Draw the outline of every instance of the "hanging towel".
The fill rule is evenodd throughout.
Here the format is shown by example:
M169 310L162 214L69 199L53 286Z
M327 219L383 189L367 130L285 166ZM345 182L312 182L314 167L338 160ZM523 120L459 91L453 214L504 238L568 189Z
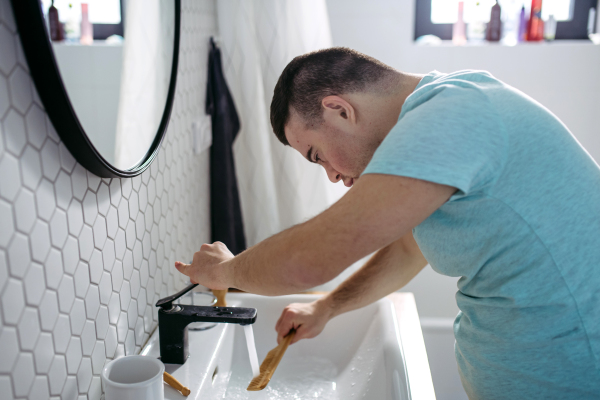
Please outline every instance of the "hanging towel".
M206 100L206 113L211 115L213 137L210 152L211 225L212 233L212 242L219 241L224 242L233 254L238 254L246 248L236 175L234 166L233 143L240 129L240 123L233 100L228 88L222 70L221 53L211 37L208 67L208 78Z

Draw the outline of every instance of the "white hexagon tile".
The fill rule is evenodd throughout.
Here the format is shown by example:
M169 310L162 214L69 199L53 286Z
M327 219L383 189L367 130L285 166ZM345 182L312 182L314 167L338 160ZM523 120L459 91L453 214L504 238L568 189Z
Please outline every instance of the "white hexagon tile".
M157 314L154 305L158 298L173 292L184 284L184 279L172 266L176 259L189 259L202 242L209 241L208 152L197 156L192 154L191 122L203 113L209 36L217 35L215 0L183 0L178 84L170 125L158 157L147 171L134 179L99 179L78 164L60 140L41 104L24 58L9 0L0 0L0 179L0 391L2 399L99 399L101 395L100 371L107 361L116 356L137 353L157 326Z

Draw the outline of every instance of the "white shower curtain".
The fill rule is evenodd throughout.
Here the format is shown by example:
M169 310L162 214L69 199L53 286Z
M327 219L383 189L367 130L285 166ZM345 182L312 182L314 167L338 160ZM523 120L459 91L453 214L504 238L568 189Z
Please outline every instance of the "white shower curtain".
M115 165L123 170L135 166L146 153L155 137L163 114L169 86L173 54L174 22L174 7L172 1L152 0L128 0L126 3L122 74L115 143Z
M325 0L219 0L217 4L218 23L225 75L236 104L242 127L234 147L236 169L247 242L250 246L290 226L304 221L324 210L347 191L342 183L334 184L329 181L322 167L308 163L301 155L289 147L284 147L273 134L269 118L269 109L274 87L280 74L291 59L298 55L331 46L331 36Z

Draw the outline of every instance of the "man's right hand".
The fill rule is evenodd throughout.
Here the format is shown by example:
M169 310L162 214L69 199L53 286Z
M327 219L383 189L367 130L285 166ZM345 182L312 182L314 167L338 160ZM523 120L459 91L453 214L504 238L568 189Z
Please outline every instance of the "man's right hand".
M294 303L285 307L277 323L275 328L278 334L277 339L278 343L289 333L291 329L295 329L296 333L291 343L294 343L302 339L313 338L320 334L327 323L332 318L331 309L321 299L311 303Z

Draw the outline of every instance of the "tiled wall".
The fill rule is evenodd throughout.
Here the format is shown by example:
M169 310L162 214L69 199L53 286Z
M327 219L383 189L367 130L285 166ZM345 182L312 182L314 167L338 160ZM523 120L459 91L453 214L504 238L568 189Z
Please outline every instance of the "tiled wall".
M168 132L159 156L146 172L134 179L101 179L85 171L71 156L51 125L38 98L24 59L9 0L0 0L0 347L0 399L41 399L99 399L101 394L100 372L106 361L120 355L137 353L156 326L155 301L183 285L182 276L171 267L176 259L188 260L201 243L209 240L208 181L208 154L193 155L190 129L193 118L201 114L204 106L208 37L216 33L215 0L183 0L180 60L176 97Z

